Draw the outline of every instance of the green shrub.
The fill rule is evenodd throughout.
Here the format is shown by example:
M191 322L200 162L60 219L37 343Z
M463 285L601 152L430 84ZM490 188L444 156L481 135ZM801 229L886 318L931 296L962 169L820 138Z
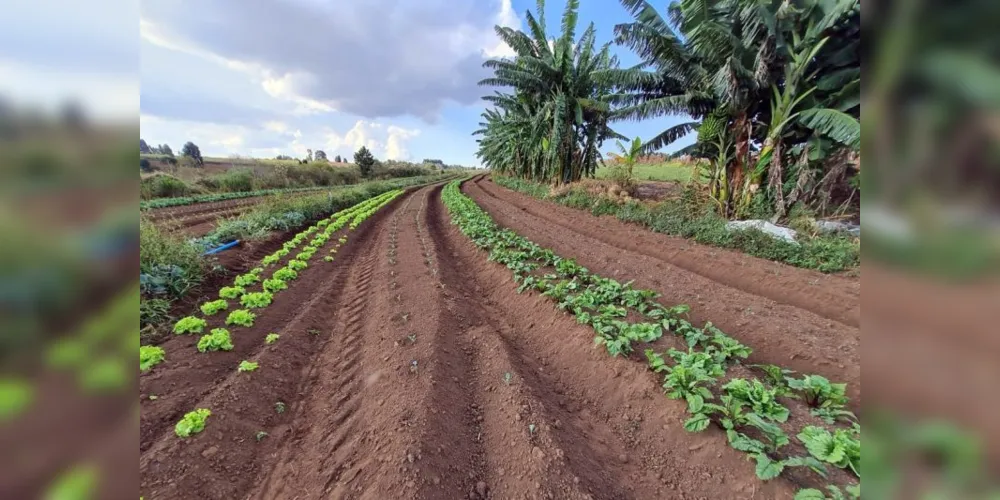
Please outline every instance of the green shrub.
M140 198L147 199L166 197L181 197L200 192L180 179L166 174L156 174L145 178L140 181Z

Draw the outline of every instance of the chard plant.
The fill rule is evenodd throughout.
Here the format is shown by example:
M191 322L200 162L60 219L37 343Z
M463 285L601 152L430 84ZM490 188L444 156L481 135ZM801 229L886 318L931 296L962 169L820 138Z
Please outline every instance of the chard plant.
M173 328L173 332L176 334L184 334L201 333L207 325L207 322L203 319L192 316L188 316L176 322Z
M245 293L245 288L241 286L234 286L230 287L224 287L219 290L219 294L220 298L225 299L235 299Z
M201 312L207 316L211 316L219 312L228 308L228 302L224 299L218 299L218 300L207 302L201 305L200 308Z
M234 348L229 331L223 328L215 328L208 334L202 336L199 340L197 347L198 351L203 353L213 351L229 351Z
M706 401L713 397L707 386L715 384L716 380L724 374L723 368L710 357L707 353L690 350L686 353L672 349L667 354L677 363L673 366L666 366L663 386L669 398L674 399L686 399L690 413L697 413L701 411Z
M845 487L842 491L837 485L828 485L826 488L826 493L818 489L811 488L799 490L795 495L794 500L859 500L861 497L861 485L852 485Z
M179 437L186 438L203 431L206 425L207 418L212 414L210 410L201 408L187 413L175 426L175 434Z
M164 361L165 359L165 350L158 346L140 346L139 350L140 358L140 370L144 372L149 370L154 366Z
M805 375L802 379L788 378L787 383L789 388L797 390L801 392L806 403L812 408L811 413L816 416L831 424L838 418L842 417L855 420L854 414L844 408L847 402L846 391L846 383L835 384L820 375Z
M775 390L769 388L756 379L749 380L738 378L732 380L721 388L733 398L743 402L756 414L764 418L779 422L786 422L789 416L789 409L776 401L777 395Z
M226 325L237 325L246 327L250 327L253 325L256 315L251 311L244 309L239 309L231 312L226 319Z
M859 438L850 431L843 429L836 429L832 434L829 430L816 426L806 426L797 436L812 456L819 460L832 464L839 468L851 470L856 476L860 477L861 443Z

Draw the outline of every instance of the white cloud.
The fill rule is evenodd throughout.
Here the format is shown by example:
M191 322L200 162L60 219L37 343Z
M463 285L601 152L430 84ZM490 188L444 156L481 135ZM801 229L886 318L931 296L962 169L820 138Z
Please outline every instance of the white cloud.
M328 154L335 154L350 155L362 146L367 147L376 157L395 160L407 160L411 158L406 143L420 134L419 129L408 129L394 125L386 126L378 122L358 120L353 127L343 134L331 131L326 134L326 145Z
M77 101L89 116L104 121L134 121L139 109L139 83L136 78L125 75L89 72L34 65L0 59L0 95L31 106L37 106L48 112L56 111L66 101Z

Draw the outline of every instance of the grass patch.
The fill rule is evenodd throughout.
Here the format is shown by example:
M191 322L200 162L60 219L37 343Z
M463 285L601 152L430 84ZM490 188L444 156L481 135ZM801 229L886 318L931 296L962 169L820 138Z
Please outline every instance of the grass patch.
M834 235L809 236L800 234L797 244L774 238L758 230L731 231L726 228L726 220L713 212L710 207L692 196L651 204L632 202L622 203L590 193L580 188L574 188L562 194L551 196L547 186L534 182L505 177L493 176L494 181L500 185L539 199L553 201L569 207L590 211L593 215L613 215L622 221L636 223L657 232L688 238L702 244L742 251L750 255L804 268L813 269L826 273L834 273L857 267L860 262L860 244L850 237Z

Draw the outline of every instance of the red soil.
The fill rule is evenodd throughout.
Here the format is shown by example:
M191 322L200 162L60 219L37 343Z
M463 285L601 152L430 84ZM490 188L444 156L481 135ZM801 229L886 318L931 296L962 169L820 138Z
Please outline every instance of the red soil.
M534 293L518 294L508 269L490 262L450 222L440 200L440 186L429 186L403 195L355 230L332 264L318 259L259 315L253 328L233 328L234 352L197 354L194 337L174 336L164 343L168 360L140 378L141 406L140 493L147 498L442 498L553 498L557 499L682 498L791 498L797 485L784 478L761 483L743 454L730 448L717 428L696 435L683 431L686 404L665 398L656 377L641 362L610 357L593 345L593 332L555 308L549 300ZM674 299L683 296L674 290L689 286L706 297L718 292L729 307L706 308L691 300L698 314L721 317L724 329L766 354L774 343L754 344L768 335L786 335L788 346L823 340L852 330L811 313L691 276L680 282L679 269L666 281L668 265L549 223L529 231L529 214L486 195L480 187L468 188L503 223L509 222L524 235L609 276L634 277ZM213 410L205 431L185 440L173 435L173 425L185 412L202 407ZM235 372L242 359L260 362L260 370L247 374ZM755 313L744 319L728 310L748 302ZM759 315L778 325L762 332L738 323L760 325ZM274 345L263 344L269 331L282 335ZM822 324L824 335L801 333ZM791 321L804 327L791 336ZM279 400L287 406L282 414L274 410ZM831 353L814 351L816 361Z

